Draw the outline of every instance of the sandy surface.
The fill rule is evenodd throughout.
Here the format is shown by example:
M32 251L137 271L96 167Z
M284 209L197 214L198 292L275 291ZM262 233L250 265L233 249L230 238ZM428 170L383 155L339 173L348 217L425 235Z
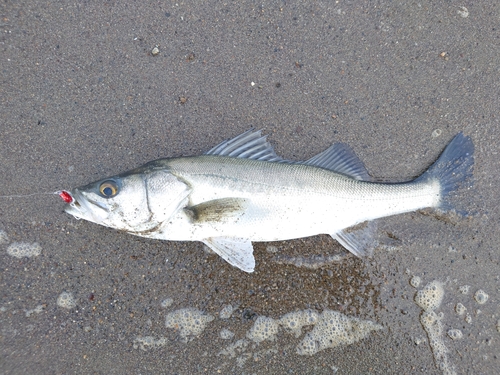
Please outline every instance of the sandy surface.
M379 231L402 240L398 249L378 249L372 259L363 261L352 257L314 269L277 263L276 258L326 256L342 252L338 244L326 236L270 244L256 243L257 272L247 275L204 250L201 243L165 242L138 238L73 218L63 212L63 202L53 194L0 198L0 371L4 374L190 374L194 373L251 374L439 374L428 338L419 320L422 310L413 302L416 291L409 282L413 275L422 278L420 288L435 279L443 282L444 300L436 312L442 312L443 344L456 373L492 374L499 369L499 226L498 147L500 6L490 0L474 6L454 1L397 3L345 1L273 2L168 2L76 2L6 1L0 8L0 129L0 196L42 193L78 186L137 166L160 157L198 154L252 126L264 129L279 154L289 159L306 159L338 140L351 145L373 176L402 181L422 173L459 131L471 136L476 147L475 190L460 195L459 204L475 214L467 219L418 212L377 221ZM310 357L297 354L298 338L280 329L275 340L256 343L245 337L259 316L278 318L291 311L331 309L384 327L356 343L322 351ZM199 309L215 317L199 335L183 339L179 329L165 327L166 315L183 308ZM486 304L477 304L473 294L481 288L490 296ZM218 318L224 305L238 307L229 319ZM246 344L231 355L221 351L240 340ZM445 333L450 329L460 329L464 337L453 341ZM471 322L454 310L458 302L464 305ZM219 334L225 328L236 334L233 339L222 339ZM141 339L150 335L158 345L141 345ZM458 289L466 284L471 287L465 295ZM34 256L15 257L21 250Z

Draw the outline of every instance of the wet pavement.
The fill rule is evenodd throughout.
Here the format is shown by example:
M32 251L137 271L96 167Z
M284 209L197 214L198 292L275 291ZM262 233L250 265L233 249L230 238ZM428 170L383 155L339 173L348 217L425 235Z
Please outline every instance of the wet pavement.
M1 86L0 139L0 371L5 374L307 374L429 374L456 373L493 374L500 366L499 354L500 289L498 151L500 5L489 1L465 7L460 3L308 2L300 5L287 2L126 2L86 3L6 2L0 7ZM262 128L280 156L303 161L337 141L349 143L374 177L392 181L405 181L424 172L458 131L471 136L476 148L473 191L461 191L455 203L472 213L467 218L427 211L377 220L378 235L396 239L399 246L379 248L371 259L361 260L349 255L327 235L289 241L255 244L256 271L250 275L232 267L198 243L157 241L139 238L70 217L63 212L64 202L51 192L81 185L130 169L156 158L199 154L251 127ZM334 315L349 326L351 342L304 355L299 346L314 332L329 340L333 335L319 328L331 327L320 317ZM435 312L438 319L429 332L420 321L424 311L414 302L416 293L434 280L440 281L445 295ZM295 331L287 330L281 318L292 312L312 312L318 320ZM266 320L268 331L256 329Z

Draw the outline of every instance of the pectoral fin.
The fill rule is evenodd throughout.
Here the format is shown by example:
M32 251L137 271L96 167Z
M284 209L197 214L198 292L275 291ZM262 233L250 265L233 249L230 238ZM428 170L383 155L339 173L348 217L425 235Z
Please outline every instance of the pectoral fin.
M230 264L241 269L242 270L250 273L254 271L255 265L255 259L253 255L253 247L250 240L241 238L225 237L214 237L203 240L206 245L214 251Z
M216 222L227 223L228 221L232 221L240 217L244 212L247 205L246 199L240 198L224 198L209 201L193 206L185 208L186 211L193 221L199 223Z

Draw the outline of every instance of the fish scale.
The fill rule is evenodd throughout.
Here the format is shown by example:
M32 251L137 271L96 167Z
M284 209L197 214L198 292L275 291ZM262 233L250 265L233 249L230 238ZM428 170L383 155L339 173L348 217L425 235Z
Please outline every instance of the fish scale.
M306 165L289 164L284 165L262 161L251 161L233 158L201 156L200 157L165 160L165 167L189 185L197 187L190 196L190 204L194 205L218 199L223 196L231 196L250 200L250 204L243 216L237 222L225 223L225 227L218 229L218 235L251 238L256 241L272 241L304 237L322 233L333 233L344 228L375 218L397 214L427 207L433 207L438 204L440 188L438 181L390 184L375 183L355 180L331 171ZM163 235L175 239L190 237L193 240L202 240L207 237L213 237L210 233L218 223L200 223L195 233L191 233L190 224L166 226Z

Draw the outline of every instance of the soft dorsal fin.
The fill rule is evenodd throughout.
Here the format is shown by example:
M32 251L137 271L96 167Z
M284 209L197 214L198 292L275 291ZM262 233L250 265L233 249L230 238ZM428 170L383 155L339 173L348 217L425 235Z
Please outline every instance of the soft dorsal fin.
M363 163L348 145L341 143L335 143L327 149L306 161L300 163L327 169L335 172L340 173L358 180L369 181L373 180L371 176L368 173Z
M256 131L251 129L231 139L224 141L218 145L206 152L205 155L212 155L225 156L239 158L244 158L256 160L271 161L283 161L283 159L277 156L271 144L266 140L267 136L262 136L260 130Z

